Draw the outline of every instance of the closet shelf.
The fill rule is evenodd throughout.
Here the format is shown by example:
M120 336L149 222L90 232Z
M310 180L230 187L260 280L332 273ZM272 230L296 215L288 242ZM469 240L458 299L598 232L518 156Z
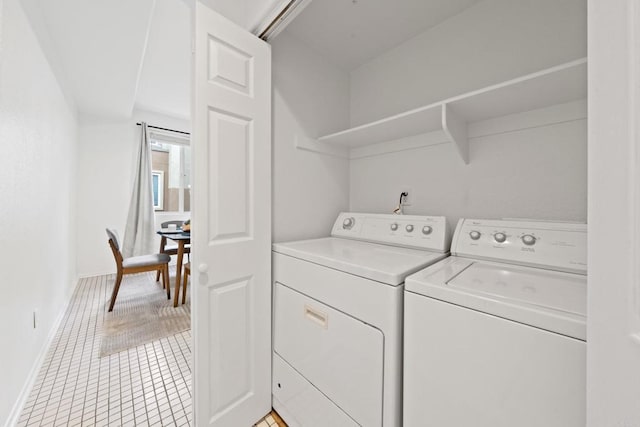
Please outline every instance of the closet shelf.
M328 144L334 147L355 148L371 145L436 131L443 131L449 140L455 143L463 160L468 164L467 123L475 122L583 99L587 97L587 59L583 58L557 66L415 109L366 124L317 138L318 145Z

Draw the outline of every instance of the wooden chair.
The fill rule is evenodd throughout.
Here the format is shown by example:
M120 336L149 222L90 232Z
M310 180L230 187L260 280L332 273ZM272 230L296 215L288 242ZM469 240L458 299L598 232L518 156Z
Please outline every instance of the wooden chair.
M182 282L182 304L185 304L186 300L186 292L188 280L188 276L190 276L190 262L189 262L184 265L184 274Z
M173 255L177 255L178 251L178 246L174 244L170 245L166 245L166 238L162 236L161 243L160 252L167 254L171 256ZM179 228L183 225L183 221L179 220L174 220L161 223L161 228L164 229L168 228L169 225L174 224ZM186 245L184 249L184 253L190 257L190 245ZM156 276L156 281L159 281L160 275L159 271Z
M132 274L150 271L158 271L158 277L161 272L163 277L163 282L167 290L167 298L170 299L169 269L168 265L170 260L170 256L166 254L155 254L123 258L120 249L120 244L115 230L105 229L109 238L109 243L117 265L117 275L112 294L108 312L112 312L123 276L127 274Z

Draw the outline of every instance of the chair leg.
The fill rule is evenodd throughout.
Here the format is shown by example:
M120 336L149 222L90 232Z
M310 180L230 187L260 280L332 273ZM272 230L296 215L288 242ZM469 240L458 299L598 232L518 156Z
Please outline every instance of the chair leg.
M169 265L167 264L162 268L163 274L163 279L164 287L166 287L167 295L167 299L170 300L171 298L170 292L169 273Z
M186 268L185 269L182 284L183 287L182 292L182 304L185 304L186 300L186 296L187 284L188 276Z
M113 309L122 279L123 275L120 271L119 273L118 271L116 280L112 293L110 305L108 310L110 313Z
M155 281L158 282L160 281L161 270L158 270L157 272ZM162 283L163 285L163 289L164 287L164 279Z

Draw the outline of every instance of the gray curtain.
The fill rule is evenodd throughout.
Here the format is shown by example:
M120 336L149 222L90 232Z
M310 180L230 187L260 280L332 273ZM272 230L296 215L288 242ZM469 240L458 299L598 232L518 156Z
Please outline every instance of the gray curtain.
M141 126L141 136L132 195L130 203L123 245L123 256L126 257L150 254L154 252L155 227L154 220L153 192L151 154L151 146L148 138L147 125L143 122Z

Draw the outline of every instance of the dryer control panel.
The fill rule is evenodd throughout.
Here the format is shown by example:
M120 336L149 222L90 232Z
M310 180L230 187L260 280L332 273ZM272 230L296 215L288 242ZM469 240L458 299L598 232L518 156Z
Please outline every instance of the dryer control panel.
M357 213L344 212L339 214L330 234L334 237L340 237L405 247L427 249L444 253L449 252L451 237L450 229L444 216L429 216Z
M536 221L460 219L456 228L451 249L452 255L475 258L492 260L576 273L586 274L587 268L587 224Z

